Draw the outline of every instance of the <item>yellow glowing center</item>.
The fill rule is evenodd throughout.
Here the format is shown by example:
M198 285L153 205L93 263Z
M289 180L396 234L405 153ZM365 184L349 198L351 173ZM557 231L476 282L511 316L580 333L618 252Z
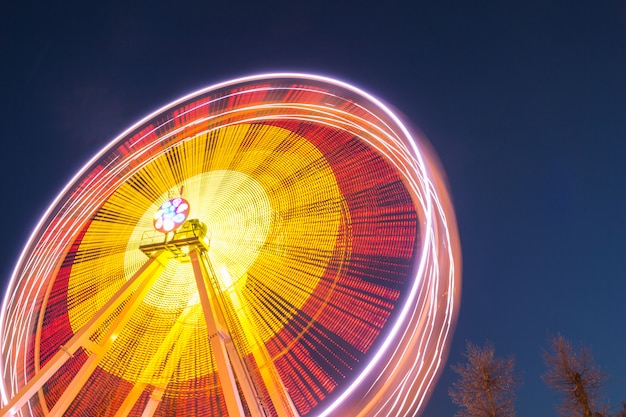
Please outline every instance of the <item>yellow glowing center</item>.
M199 220L207 226L209 245L209 257L220 284L220 290L226 290L240 280L239 286L245 285L245 273L257 258L269 232L273 212L267 195L262 186L250 176L241 172L217 170L199 174L185 181L185 197L193 196L189 218ZM163 292L151 291L143 301L159 309L179 309L199 302L196 284L191 266L188 262L171 261L156 283L154 288L164 288ZM151 207L144 214L131 234L124 259L125 275L129 278L147 257L138 249L138 243L152 220ZM159 201L165 201L170 194L176 191L174 187L162 195Z
M264 125L236 125L200 134L180 142L144 166L108 198L83 236L68 283L68 311L72 329L76 331L103 306L116 290L146 262L147 257L138 249L145 231L153 231L153 217L161 203L184 188L184 197L190 205L189 219L197 219L208 225L209 257L218 279L218 292L230 298L230 316L238 319L240 327L233 335L243 352L250 352L274 336L308 299L333 257L342 219L347 215L345 204L332 170L319 150L304 138L286 129ZM207 374L215 370L190 263L170 260L139 308L118 336L101 364L104 369L127 380L152 384L186 380ZM277 312L267 300L265 294L278 294L291 309ZM93 342L100 343L97 333Z

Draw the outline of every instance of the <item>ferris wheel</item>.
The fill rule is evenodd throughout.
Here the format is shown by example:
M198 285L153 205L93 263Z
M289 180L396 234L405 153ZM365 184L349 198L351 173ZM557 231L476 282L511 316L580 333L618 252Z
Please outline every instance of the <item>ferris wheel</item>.
M159 110L129 128L86 164L54 201L37 226L20 257L5 296L0 317L2 415L41 416L377 416L413 415L419 411L441 368L457 313L460 290L460 250L454 215L440 167L425 146L386 105L360 89L329 78L302 74L266 74L229 81L195 92Z

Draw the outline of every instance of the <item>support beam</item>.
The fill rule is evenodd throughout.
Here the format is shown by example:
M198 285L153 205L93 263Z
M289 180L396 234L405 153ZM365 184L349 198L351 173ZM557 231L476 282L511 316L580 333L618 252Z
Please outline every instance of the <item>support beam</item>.
M254 387L254 383L250 374L246 367L242 358L237 350L228 327L222 308L220 307L215 289L218 287L217 276L209 260L206 252L202 252L199 260L202 267L202 271L205 275L204 280L209 282L208 288L209 294L215 302L215 318L220 328L223 329L224 341L225 346L235 373L237 377L252 417L262 417L266 415L265 409L261 403L260 395Z
M32 379L17 392L0 411L0 416L11 416L17 413L36 392L69 360L80 347L90 342L89 338L98 328L134 291L144 291L151 287L152 281L148 277L158 276L165 266L170 255L163 251L155 254L116 292L94 316L73 335Z
M49 416L54 417L62 416L85 384L97 366L100 359L100 355L92 353L87 359L79 371L66 388L61 396L54 405L50 411Z
M135 382L131 390L126 397L124 401L120 407L117 411L114 417L127 417L132 410L136 403L147 386L147 384L143 383Z
M210 345L216 362L218 375L220 383L227 407L228 415L232 417L243 417L245 416L242 404L237 388L235 378L224 343L224 333L226 329L219 328L216 319L216 314L217 306L214 306L215 302L209 294L202 265L200 259L200 251L196 248L192 248L189 253L204 315Z
M155 388L150 395L148 402L141 416L142 417L152 417L156 411L162 399L164 392L164 390L160 388Z
M156 270L144 271L141 276L142 284L133 294L107 330L99 344L92 344L87 347L93 349L88 359L83 365L75 377L52 408L49 415L52 417L61 417L65 412L95 370L102 359L107 353L118 336L137 310L159 276Z
M285 388L279 375L274 367L273 363L267 357L258 346L253 349L253 355L259 367L259 371L262 379L268 391L270 398L279 417L298 417L299 414Z
M73 335L70 339L8 403L0 412L0 416L12 415L22 408L31 397L82 347L91 352L87 360L50 411L49 416L62 417L112 346L115 340L150 290L153 284L174 254L181 256L189 249L188 255L191 262L201 304L194 307L202 309L207 331L228 413L232 417L244 417L244 400L252 417L267 417L267 412L256 386L263 384L279 417L297 417L298 413L277 372L263 342L259 340L253 325L241 303L237 292L219 293L219 283L207 254L208 244L194 232L191 237L186 235L179 239L173 239L153 253L139 271L130 278L98 312ZM142 413L142 417L152 417L159 405L169 380L173 374L180 359L182 346L186 346L186 333L182 331L182 325L194 306L188 306L182 313L142 372L137 381L151 381L153 377L161 378L151 395ZM244 339L250 347L261 377L253 379L252 374L241 352L237 350L228 325L234 325L235 321L240 321ZM148 384L143 382L136 382L114 417L126 417L132 410ZM97 345L89 339L99 328L126 300L128 300ZM234 315L224 316L232 310ZM243 396L239 396L238 383ZM158 369L159 375L152 375Z
M236 291L232 291L228 293L229 297L224 297L224 302L232 302L231 306L236 315L236 320L239 320L248 344L251 348L251 352L257 364L263 383L266 388L278 417L295 417L300 416L298 412L281 380L280 376L274 366L263 342L259 340L258 335L254 330L255 326L248 316ZM232 340L226 345L230 355L231 349L236 352ZM207 267L208 267L212 276L216 276L210 262L206 260Z
M185 346L190 336L189 332L183 332L183 325L194 309L194 306L188 306L183 311L172 327L159 347L139 376L136 380L143 381L148 381L156 376L153 373L155 369L160 368L164 361L163 371L159 376L165 386L171 377L180 358L181 349L172 348L174 345L181 346ZM135 382L133 387L116 413L114 417L127 417L146 387L146 383Z

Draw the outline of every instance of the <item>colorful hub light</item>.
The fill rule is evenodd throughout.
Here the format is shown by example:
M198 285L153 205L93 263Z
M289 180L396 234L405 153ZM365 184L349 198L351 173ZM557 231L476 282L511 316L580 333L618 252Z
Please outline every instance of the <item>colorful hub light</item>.
M179 197L164 202L154 216L153 225L156 230L163 233L168 233L178 228L187 218L189 211L189 203L184 199Z

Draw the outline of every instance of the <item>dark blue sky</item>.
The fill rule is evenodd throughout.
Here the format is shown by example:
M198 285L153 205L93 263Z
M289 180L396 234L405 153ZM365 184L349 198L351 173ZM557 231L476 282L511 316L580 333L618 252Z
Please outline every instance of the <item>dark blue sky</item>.
M554 415L555 396L543 385L541 349L554 331L591 347L599 365L611 375L605 390L614 408L626 397L626 70L626 3L622 1L412 1L402 2L278 1L238 2L146 2L138 7L121 3L104 6L18 2L0 5L2 164L2 202L0 220L4 233L0 271L5 283L30 232L52 199L81 166L116 135L149 112L195 89L239 76L272 70L320 73L356 84L395 106L426 133L445 166L457 212L463 252L463 291L461 312L448 363L460 362L466 339L479 344L490 338L501 355L514 354L524 381L517 404L519 416ZM425 413L428 417L451 416L456 410L446 394L453 377L448 365Z

